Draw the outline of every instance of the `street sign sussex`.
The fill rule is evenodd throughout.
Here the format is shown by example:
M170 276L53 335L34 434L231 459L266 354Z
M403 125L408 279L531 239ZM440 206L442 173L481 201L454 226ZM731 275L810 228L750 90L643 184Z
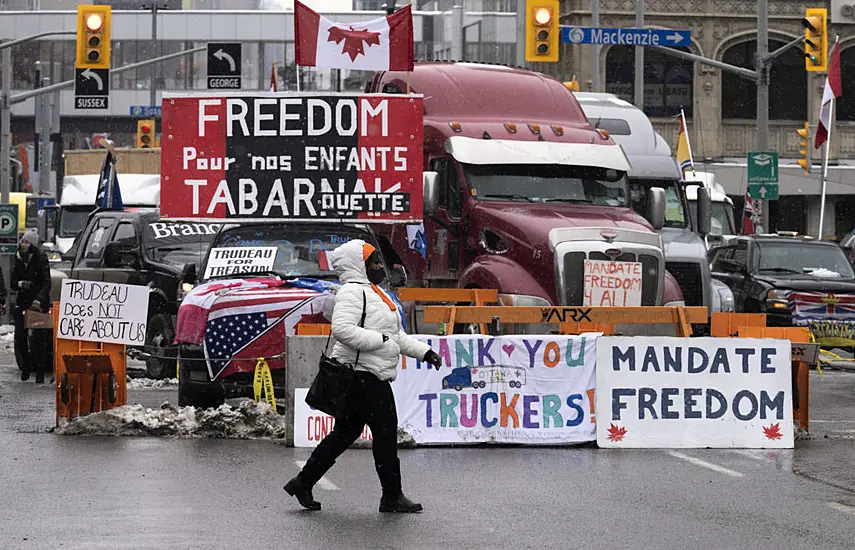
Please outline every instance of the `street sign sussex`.
M162 106L156 105L158 106L130 106L130 115L135 117L150 118L161 118L162 114Z
M18 246L18 210L19 206L16 204L0 204L0 254L15 254Z
M110 80L109 69L93 69L89 68L83 69L77 68L75 76L75 109L108 109L108 99L110 92Z
M778 154L775 152L748 152L748 163L747 176L749 187L749 194L751 198L765 200L777 200L779 195L778 188Z
M242 55L240 43L207 43L207 89L240 89L242 84L241 71L241 63Z
M636 46L689 46L691 41L691 30L619 28L582 27L561 26L561 43L581 44L631 45Z

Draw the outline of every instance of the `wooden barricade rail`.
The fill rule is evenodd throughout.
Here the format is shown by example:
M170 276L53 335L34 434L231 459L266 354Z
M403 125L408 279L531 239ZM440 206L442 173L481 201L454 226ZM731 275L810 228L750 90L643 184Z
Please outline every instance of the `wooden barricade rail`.
M403 287L398 289L398 296L400 301L458 303L472 302L475 306L483 306L488 303L498 303L498 289L471 289L449 288L423 288ZM481 334L487 334L487 323L483 322L479 326Z
M558 324L565 328L567 323L576 323L575 327L585 327L585 323L596 325L633 324L672 324L676 326L678 336L692 336L691 324L708 322L707 307L697 306L602 307L574 306L539 307L518 306L426 306L424 314L426 323L438 323L443 322L453 326L454 323L489 323L496 317L501 323L520 324Z

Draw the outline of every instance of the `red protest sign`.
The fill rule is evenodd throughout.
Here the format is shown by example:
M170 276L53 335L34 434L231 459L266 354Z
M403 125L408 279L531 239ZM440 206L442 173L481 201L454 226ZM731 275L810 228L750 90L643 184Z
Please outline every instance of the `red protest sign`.
M422 219L423 121L423 99L419 96L266 93L255 96L241 95L196 96L164 94L161 147L161 214L164 218L248 221L263 220L409 222Z

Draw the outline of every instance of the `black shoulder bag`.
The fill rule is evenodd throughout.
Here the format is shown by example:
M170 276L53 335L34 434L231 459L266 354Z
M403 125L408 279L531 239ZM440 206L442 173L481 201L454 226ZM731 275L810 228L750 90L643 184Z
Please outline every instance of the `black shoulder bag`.
M326 344L319 361L319 370L305 398L305 402L312 407L334 417L339 417L347 412L350 401L355 374L354 367L358 364L359 354L358 349L354 365L347 364L327 355L332 332L331 330ZM359 326L364 328L366 313L366 295L363 289L363 310Z

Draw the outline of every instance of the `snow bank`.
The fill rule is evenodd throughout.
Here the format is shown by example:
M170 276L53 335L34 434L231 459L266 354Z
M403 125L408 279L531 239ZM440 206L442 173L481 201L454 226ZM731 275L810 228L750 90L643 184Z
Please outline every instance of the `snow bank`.
M178 382L177 378L166 379L158 380L146 378L133 378L127 377L127 389L130 390L153 389L170 389L177 388Z
M817 268L809 272L809 275L816 277L823 278L840 278L841 274L834 271L829 270L825 268Z
M61 419L60 425L55 428L54 433L62 435L137 436L172 436L192 438L267 439L284 439L286 435L286 424L284 416L279 415L268 404L245 401L235 408L225 404L216 409L197 409L193 407L177 407L167 402L158 409L148 409L138 404L124 406L72 419Z

